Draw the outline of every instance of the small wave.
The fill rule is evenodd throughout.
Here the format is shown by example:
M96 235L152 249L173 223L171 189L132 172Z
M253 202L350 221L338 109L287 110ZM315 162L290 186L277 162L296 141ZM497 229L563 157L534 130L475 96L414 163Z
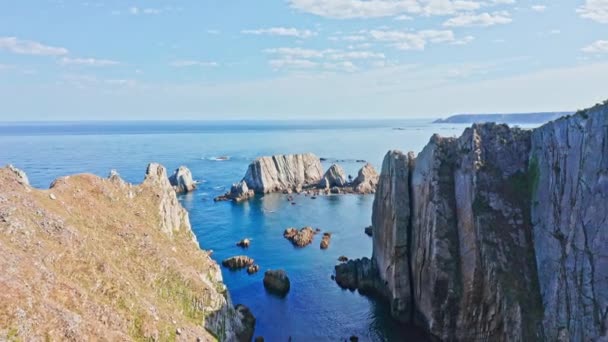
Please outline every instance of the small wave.
M231 159L230 156L214 156L216 157L212 157L202 158L204 159L212 161L227 161Z

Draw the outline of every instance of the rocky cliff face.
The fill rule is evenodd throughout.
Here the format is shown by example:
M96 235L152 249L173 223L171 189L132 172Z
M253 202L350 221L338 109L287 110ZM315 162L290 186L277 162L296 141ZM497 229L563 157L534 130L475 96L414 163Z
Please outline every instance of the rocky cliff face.
M459 139L434 136L417 158L391 150L385 158L373 208L373 254L371 267L383 288L376 290L390 299L393 315L398 319L423 326L436 337L443 340L488 340L505 341L536 340L589 341L606 335L608 308L608 259L605 254L608 244L608 106L601 106L529 131L494 124L472 125Z
M78 175L60 178L47 190L34 189L27 184L25 174L10 167L0 169L0 268L0 340L141 340L246 340L251 334L243 322L244 311L233 308L218 266L194 241L187 213L180 205L168 180L165 168L157 164L150 164L142 185L132 185L125 182L114 172L108 180L91 175Z
M276 191L293 190L298 187L315 185L322 179L323 173L322 166L319 158L313 154L309 153L305 154L285 155L277 155L270 157L260 157L250 164L243 180L247 183L248 187L258 193L267 193Z
M586 341L598 336L608 336L608 120L608 105L595 107L568 118L555 121L535 130L532 135L532 149L530 161L530 171L534 176L534 185L532 197L532 221L539 280L545 313L543 323L547 340L561 340Z

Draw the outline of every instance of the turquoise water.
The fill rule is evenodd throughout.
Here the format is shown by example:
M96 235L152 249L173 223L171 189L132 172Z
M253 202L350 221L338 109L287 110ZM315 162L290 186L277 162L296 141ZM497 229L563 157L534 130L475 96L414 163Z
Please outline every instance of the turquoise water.
M242 178L250 161L260 155L311 152L330 160L323 165L327 168L333 159L346 160L340 164L353 176L362 165L357 159L368 160L379 170L385 153L390 149L420 151L433 133L449 136L460 135L464 125L431 125L429 120L404 120L400 121L308 122L181 122L167 124L143 122L135 123L0 124L0 165L11 163L27 172L33 186L47 188L54 179L63 175L86 172L106 176L110 169L116 169L127 181L138 183L143 179L147 162L161 162L170 170L186 164L201 183L197 192L179 197L185 208L189 211L192 225L202 248L214 250L213 257L218 261L233 255L245 254L255 259L262 271L254 275L223 269L223 275L234 303L242 303L250 307L257 319L255 336L265 336L267 341L285 341L291 336L293 341L338 341L356 334L362 341L403 340L423 340L423 336L415 329L392 321L385 303L339 288L330 278L338 257L342 255L352 258L372 255L371 239L362 230L370 224L373 196L348 195L319 197L315 200L302 196L295 196L296 205L292 205L283 194L266 195L245 203L214 202L212 198L226 191L229 185ZM301 227L310 225L333 233L329 250L319 250L320 235L308 247L297 249L281 236L286 227ZM264 269L285 268L291 280L291 290L286 298L278 298L265 292L262 283ZM243 250L235 246L236 241L246 237L252 240L251 248ZM216 161L216 156L230 156L230 161Z

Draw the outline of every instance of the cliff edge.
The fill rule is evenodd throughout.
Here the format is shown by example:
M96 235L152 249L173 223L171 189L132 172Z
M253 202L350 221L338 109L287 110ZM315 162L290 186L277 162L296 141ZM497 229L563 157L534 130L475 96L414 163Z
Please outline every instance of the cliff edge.
M167 177L166 169L158 164L149 164L144 182L138 186L126 183L114 172L107 180L87 174L58 178L47 191L29 187L23 173L12 167L0 169L0 303L0 339L15 340L138 340L142 339L204 341L225 340L229 341L248 340L253 331L248 331L243 322L245 311L233 308L218 265L198 245L191 229L187 213L181 206Z

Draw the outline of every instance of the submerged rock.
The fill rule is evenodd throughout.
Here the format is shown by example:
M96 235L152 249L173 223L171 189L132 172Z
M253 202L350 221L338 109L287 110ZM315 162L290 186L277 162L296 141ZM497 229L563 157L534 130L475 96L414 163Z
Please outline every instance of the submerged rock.
M353 183L353 188L355 192L364 194L373 193L375 192L379 179L379 175L372 165L370 163L366 163L359 171L358 174Z
M250 266L254 264L254 259L251 258L246 256L240 255L241 256L236 256L225 259L222 261L222 265L232 270L234 270L244 268Z
M196 185L193 179L191 171L185 166L181 166L177 169L176 169L169 179L170 183L173 187L177 193L185 193L190 192L196 189Z
M302 247L306 246L311 243L314 237L315 233L312 227L304 227L298 231L296 228L287 228L284 232L284 237L292 242L296 247Z
M245 238L236 243L236 244L238 247L247 248L250 246L250 240L246 238Z
M269 157L260 157L250 164L243 180L254 192L262 194L273 192L280 192L284 190L294 190L300 187L305 187L315 185L322 179L322 166L319 158L313 154L308 153L306 154L284 155L277 155Z
M338 164L334 164L330 166L330 167L323 176L323 177L319 183L319 188L324 189L328 189L334 187L342 187L346 185L346 178L345 173L342 167Z
M269 270L265 272L263 282L264 286L269 292L274 293L281 296L285 296L289 292L290 288L290 281L285 271L283 270Z
M323 249L327 249L329 246L331 237L331 233L324 233L322 239L322 240L320 244L320 248Z

